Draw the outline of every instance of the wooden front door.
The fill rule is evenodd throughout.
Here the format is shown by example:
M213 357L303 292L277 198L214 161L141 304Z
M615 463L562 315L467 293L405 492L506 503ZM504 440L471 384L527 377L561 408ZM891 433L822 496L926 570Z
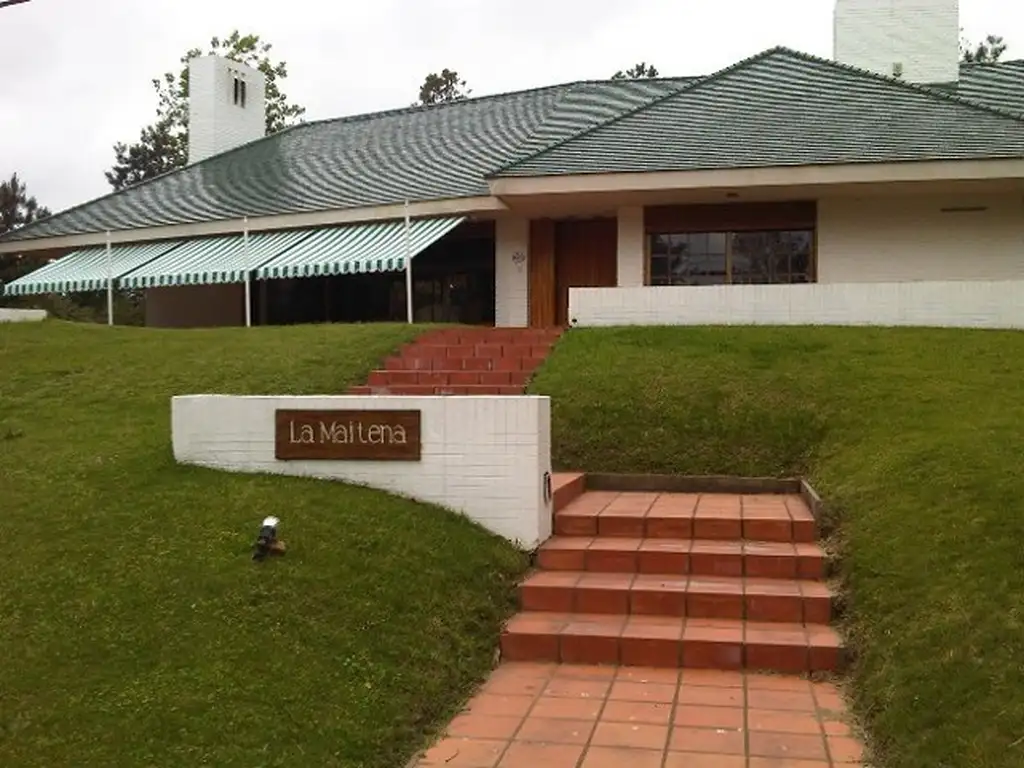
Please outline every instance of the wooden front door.
M555 320L558 325L566 325L569 321L569 288L574 287L614 287L617 283L617 222L614 218L602 219L557 221L554 228L555 278L556 288Z

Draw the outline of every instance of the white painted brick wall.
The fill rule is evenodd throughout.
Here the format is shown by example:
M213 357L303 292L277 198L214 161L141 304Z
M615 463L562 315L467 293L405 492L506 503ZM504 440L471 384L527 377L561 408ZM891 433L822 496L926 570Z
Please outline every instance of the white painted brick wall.
M910 280L946 281L951 280L1024 280L1024 200L1018 195L878 197L860 199L824 199L818 202L818 282L896 282ZM944 212L943 208L962 209Z
M570 308L578 326L671 325L855 325L996 328L1024 328L1024 280L1010 281L972 281L872 283L842 283L795 285L746 285L679 287L603 288L570 288Z
M18 309L0 308L0 323L31 322L37 322L45 320L47 316L46 310L26 309Z
M644 261L646 256L645 239L644 208L640 207L619 208L617 226L617 285L622 286L644 286Z
M529 263L530 221L525 218L499 218L496 222L495 239L495 257L496 327L526 327L529 322ZM518 263L514 257L518 254L527 257Z
M550 398L527 396L422 397L282 396L249 396L191 395L172 398L172 440L176 461L229 471L303 476L351 482L393 492L461 512L490 530L529 550L551 535L552 507L544 492L544 474L550 472ZM421 411L422 454L420 462L352 461L279 461L275 459L275 409L345 409L368 410L412 409Z
M265 79L262 73L245 65L215 56L193 58L189 63L189 164L194 163L264 136L266 128ZM234 103L234 75L236 71L246 81L246 103L244 108Z
M893 63L900 62L903 68L902 78L908 82L925 83L955 82L959 76L959 0L836 0L834 23L834 60L889 76L893 75Z

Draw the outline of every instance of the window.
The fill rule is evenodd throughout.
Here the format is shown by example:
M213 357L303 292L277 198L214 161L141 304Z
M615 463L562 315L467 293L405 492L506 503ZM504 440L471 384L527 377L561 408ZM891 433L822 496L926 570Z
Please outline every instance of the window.
M238 74L233 75L233 104L245 109L246 103L246 83L244 79L240 78Z
M650 247L650 284L655 285L694 285L804 283L813 281L813 231L784 230L729 233L715 232L652 235Z

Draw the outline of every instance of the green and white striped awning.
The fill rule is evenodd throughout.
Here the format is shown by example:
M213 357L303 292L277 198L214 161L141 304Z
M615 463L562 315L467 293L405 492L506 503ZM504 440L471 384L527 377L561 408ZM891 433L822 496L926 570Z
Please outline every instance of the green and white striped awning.
M178 248L124 276L119 284L124 287L139 288L244 282L246 273L287 251L296 244L316 234L309 229L249 234L248 252L246 252L243 235L216 236L187 241Z
M289 278L345 274L399 271L405 268L405 255L415 256L446 235L463 221L464 217L414 220L410 222L408 244L404 220L390 221L335 227L318 230L278 257L266 263L257 270L256 277L260 279Z
M133 245L116 245L111 248L109 266L105 247L96 247L75 251L36 270L4 286L4 294L9 295L21 295L106 290L109 278L115 281L123 275L142 266L177 247L181 241L164 241Z

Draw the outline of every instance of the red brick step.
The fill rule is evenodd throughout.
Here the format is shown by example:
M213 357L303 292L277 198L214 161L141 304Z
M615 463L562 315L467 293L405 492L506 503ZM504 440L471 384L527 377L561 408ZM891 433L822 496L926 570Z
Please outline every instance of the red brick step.
M817 624L827 624L831 618L832 594L828 586L820 581L721 577L715 576L661 575L564 571L536 571L520 585L520 604L524 610L608 614L653 615L716 619L744 619L751 621Z
M536 612L526 611L515 616L508 622L501 638L502 659L591 664L617 664L641 666L768 670L796 673L837 671L841 664L841 642L837 633L829 626L653 616Z
M538 549L537 565L544 570L641 573L648 574L688 574L710 576L741 576L783 579L819 579L824 578L826 555L817 543L731 541L575 536L553 536Z
M593 491L586 494L556 514L554 527L556 535L669 539L735 540L744 538L768 542L815 542L817 537L816 525L810 510L798 495L778 495L740 496L727 494L627 493Z

